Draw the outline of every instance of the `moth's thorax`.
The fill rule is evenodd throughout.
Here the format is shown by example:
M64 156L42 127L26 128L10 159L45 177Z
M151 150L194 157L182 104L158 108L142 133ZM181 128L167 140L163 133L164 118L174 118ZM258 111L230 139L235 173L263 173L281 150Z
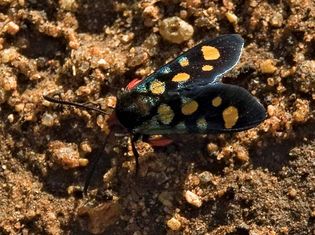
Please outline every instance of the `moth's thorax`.
M122 125L131 131L137 126L141 124L144 120L148 119L151 113L152 109L157 101L153 96L148 96L148 94L144 94L132 91L128 92L124 92L118 97L116 109L116 114L118 119Z

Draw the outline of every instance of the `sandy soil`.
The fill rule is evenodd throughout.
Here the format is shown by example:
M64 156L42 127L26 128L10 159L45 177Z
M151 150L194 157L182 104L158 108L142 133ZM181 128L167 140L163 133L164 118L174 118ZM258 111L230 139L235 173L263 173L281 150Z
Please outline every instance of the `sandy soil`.
M123 1L85 0L0 0L0 69L1 73L0 86L0 234L220 234L315 234L315 127L314 112L315 84L315 0L248 0L244 1L160 0ZM134 177L134 160L131 150L129 137L119 129L109 128L109 116L75 108L56 105L43 100L43 94L59 94L62 99L94 104L109 113L115 106L115 95L134 78L144 78L160 66L205 38L211 38L228 33L239 33L246 41L240 63L223 81L245 87L263 103L268 113L268 119L256 128L236 134L175 136L175 142L165 148L154 148L144 142L138 142L141 166L139 178ZM101 149L110 129L120 134L109 137L101 160L98 164L87 196L83 197L80 191L91 163ZM176 26L169 24L169 18L181 23Z

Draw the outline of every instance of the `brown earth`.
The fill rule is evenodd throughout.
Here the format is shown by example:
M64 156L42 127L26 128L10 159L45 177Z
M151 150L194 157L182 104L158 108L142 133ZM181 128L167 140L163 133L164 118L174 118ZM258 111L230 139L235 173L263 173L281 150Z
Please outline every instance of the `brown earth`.
M1 60L0 101L1 105L0 120L0 234L171 234L315 234L315 129L314 111L315 85L315 0L254 0L240 1L232 0L214 1L188 0L184 1L172 0L115 1L93 0L1 0L0 5L0 56ZM261 101L267 110L268 119L256 128L236 134L174 136L176 141L167 147L154 149L143 141L136 144L140 152L140 177L134 178L134 162L128 134L111 135L106 144L106 150L97 166L87 196L82 197L80 191L91 163L101 149L106 136L109 132L108 115L53 104L43 100L43 94L56 93L66 100L95 104L109 113L115 105L116 94L134 78L144 78L160 66L202 40L230 33L238 33L247 41L240 62L224 81L245 87ZM172 20L181 22L180 26L172 25L164 20L175 16Z

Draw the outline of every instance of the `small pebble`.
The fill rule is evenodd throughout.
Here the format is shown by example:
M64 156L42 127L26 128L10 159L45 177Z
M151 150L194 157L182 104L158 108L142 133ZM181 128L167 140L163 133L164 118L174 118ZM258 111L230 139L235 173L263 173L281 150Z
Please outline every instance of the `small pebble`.
M79 221L86 229L89 233L96 234L109 234L104 232L108 227L118 222L123 214L123 210L120 208L122 207L117 200L111 200L113 201L108 201L93 207L90 205L86 204L83 206L78 208L78 215Z
M196 186L200 184L200 180L198 176L193 175L191 178L191 183Z
M128 61L127 63L128 67L136 67L140 65L145 63L148 60L149 56L145 48L141 47L132 47L129 52L128 57Z
M269 77L268 79L267 77L267 84L270 86L275 86L276 81L275 80L273 77Z
M152 27L155 23L161 16L160 11L158 7L153 5L148 5L144 10L142 14L144 21L144 25L148 27Z
M173 43L175 43L179 44L192 38L194 32L194 28L189 24L187 22L176 16L174 17L167 18L162 21L159 26L159 31L161 35L164 39Z
M207 183L211 181L212 174L208 171L205 171L199 174L199 178L202 184L203 183Z
M289 230L289 228L285 226L286 227L281 227L280 230L281 234L288 234Z
M127 43L134 39L135 34L131 32L127 34L122 36L121 40L123 41L121 42Z
M83 167L87 166L89 162L89 160L84 158L81 158L77 161L79 161L79 165Z
M309 101L300 99L297 99L295 103L296 111L293 112L293 117L294 121L299 122L306 122L308 120L310 115L309 114L310 112Z
M270 116L274 116L276 113L276 107L273 105L268 105L267 110L268 115Z
M265 60L260 63L260 69L262 73L269 74L274 73L277 69L277 68L274 64L276 63L273 60L269 59Z
M10 123L13 123L14 121L14 114L9 114L7 118Z
M12 35L15 35L20 29L19 25L18 25L15 23L11 21L11 23L10 21L7 25L7 32Z
M98 60L97 63L100 68L104 69L108 69L110 67L109 64L105 59L102 58Z
M228 21L234 25L235 24L237 24L238 20L238 18L235 14L231 12L227 12L225 15Z
M66 169L79 167L82 164L86 164L82 162L81 161L80 156L78 150L78 148L76 144L60 142L62 141L51 141L49 144L49 150L52 154L52 156L55 160L55 161Z
M281 27L283 23L283 17L282 13L278 12L275 12L271 19L270 24L275 27Z
M218 150L218 145L217 145L213 143L209 143L207 146L207 149L210 154Z
M5 76L7 77L2 77L1 85L2 85L3 90L8 91L16 90L17 88L17 78L14 76Z
M104 128L106 126L106 122L105 118L101 115L98 115L96 121L97 125L101 128Z
M178 231L181 227L181 222L175 218L174 217L172 218L167 221L167 225L170 229L174 231Z
M19 0L17 1L20 6L25 6L25 0Z
M247 150L242 146L236 145L238 146L234 146L234 150L236 153L236 155L237 159L238 159L243 162L245 162L249 161L249 154Z
M200 6L202 2L201 0L186 0L181 2L185 2L186 3L186 7L189 8L195 8L200 7Z
M19 55L16 50L12 48L10 48L2 50L1 58L1 62L4 63L8 63L12 61L18 57Z
M42 117L41 122L44 126L46 126L50 127L54 125L55 121L55 117L53 115L46 112L45 112Z
M80 192L82 189L81 190L80 186L76 186L70 185L67 189L68 196L69 195L74 195L76 193Z
M181 19L186 19L188 17L188 13L187 10L180 10L180 11L179 15Z
M92 148L89 142L88 141L84 141L80 143L80 148L84 153L88 153L92 152Z
M190 204L194 206L199 208L200 207L202 206L202 201L200 197L194 193L190 191L186 191L184 196L185 196L186 201Z
M76 7L76 0L59 0L60 8L65 10L68 11L74 10Z
M109 96L106 98L106 102L107 106L114 109L116 107L117 99L115 96Z
M289 188L288 192L288 196L292 199L294 199L297 195L297 190L293 189L294 188Z

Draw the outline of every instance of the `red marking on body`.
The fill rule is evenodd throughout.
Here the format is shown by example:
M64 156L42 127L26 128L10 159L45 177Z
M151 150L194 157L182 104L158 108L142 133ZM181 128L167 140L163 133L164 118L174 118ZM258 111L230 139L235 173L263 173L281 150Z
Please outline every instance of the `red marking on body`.
M133 89L135 87L137 87L135 86L143 80L137 79L133 79L126 87L127 90L129 91Z
M168 145L169 145L174 142L172 139L165 137L160 137L156 138L151 138L146 141L152 146L155 147L164 147Z

